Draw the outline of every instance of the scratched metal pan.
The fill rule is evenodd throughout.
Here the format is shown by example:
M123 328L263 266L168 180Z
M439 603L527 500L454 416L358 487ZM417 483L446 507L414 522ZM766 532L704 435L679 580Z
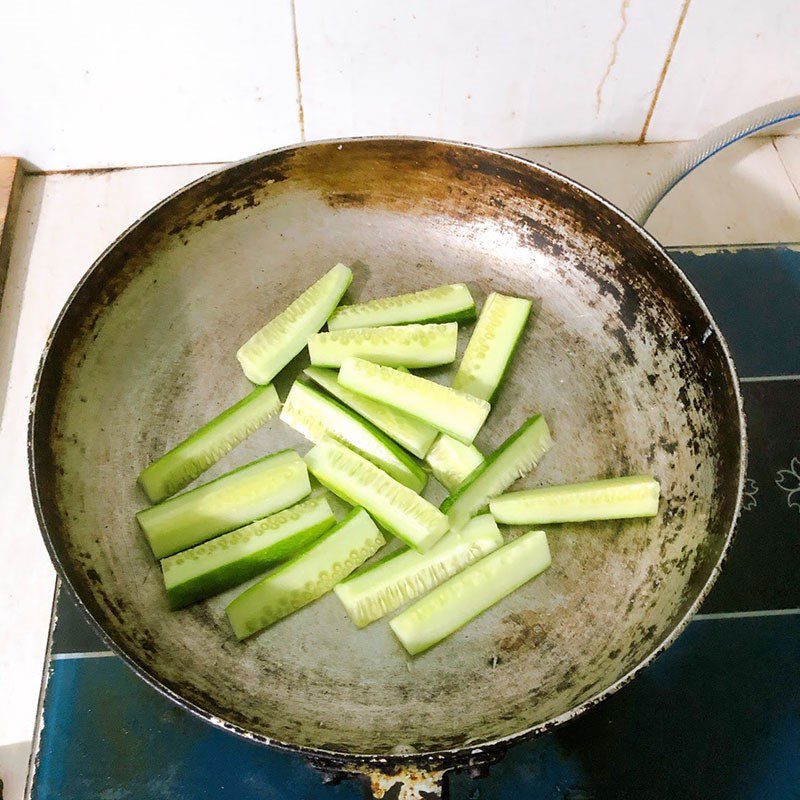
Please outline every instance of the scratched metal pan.
M510 155L456 143L382 138L324 142L280 149L223 169L175 193L139 220L98 259L76 288L53 329L36 379L29 438L31 479L40 525L63 581L107 640L146 681L177 703L213 723L253 740L302 752L327 769L374 772L444 770L493 758L510 744L570 719L616 690L676 638L717 576L737 516L745 464L744 423L736 378L727 347L701 299L656 241L609 203L559 174ZM346 300L390 295L465 280L481 302L491 290L533 298L536 310L478 446L489 453L531 413L545 414L556 443L526 484L557 483L635 473L656 475L664 494L657 519L551 526L552 569L419 658L408 658L383 621L358 632L332 594L242 644L235 641L222 610L233 592L178 612L168 612L159 570L132 516L146 504L135 477L149 461L249 390L234 355L238 345L338 260L353 266L356 277ZM277 420L258 432L202 480L279 448L308 446ZM304 364L300 357L277 380L282 395Z

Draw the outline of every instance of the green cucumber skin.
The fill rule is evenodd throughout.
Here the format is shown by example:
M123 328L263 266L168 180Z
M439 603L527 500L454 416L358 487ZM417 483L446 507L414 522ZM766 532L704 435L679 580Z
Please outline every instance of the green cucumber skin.
M327 322L329 330L342 330L358 327L377 327L383 325L423 324L458 321L470 321L476 319L476 310L474 300L465 284L455 284L389 298L378 298L374 300L338 308ZM412 304L419 301L419 295L447 288L462 288L470 299L470 304L454 311L421 317L413 315L407 308L403 314L400 310L401 305L396 308L394 313L375 307L387 301L408 301ZM373 319L378 318L375 322L369 320L370 315Z
M329 430L328 434L357 452L385 471L394 478L419 494L423 492L427 482L427 472L407 453L375 426L345 405L319 391L304 381L296 381L302 388L318 399L364 428L366 432L391 454L400 464L380 461L376 456L359 448L355 442L351 442ZM285 416L287 409L285 405L280 418L294 428L292 424ZM310 439L315 445L320 440ZM305 431L299 431L305 436Z
M470 308L455 312L421 319L410 322L394 323L398 325L405 324L438 324L450 322L470 322L476 319L477 315L474 303Z
M517 441L535 426L542 426L541 434L543 450L539 458L550 448L552 442L547 424L542 415L535 415L527 420L470 474L454 493L444 500L440 506L440 510L447 514L452 527L456 528L460 527L458 516L453 512L457 504L475 484L479 480L485 475L490 474L490 470ZM474 509L468 509L467 514L476 513L488 504L494 495L485 498L485 502ZM497 494L501 493L519 477L518 475L509 483L497 490Z
M522 325L515 340L509 349L509 353L495 386L487 398L485 398L488 402L493 402L510 368L513 359L523 335L525 331L525 325ZM528 320L530 316L530 310L529 312Z
M390 621L390 627L409 654L416 655L427 650L458 631L519 588L547 570L552 562L546 536L543 531L530 531L484 557L466 568L403 611Z
M455 360L457 348L458 325L454 322L435 324L411 324L399 326L380 326L360 328L350 328L319 333L309 339L308 347L312 365L324 368L339 368L346 358L355 356L375 363L394 367L427 368L449 364Z
M335 440L325 439L304 456L310 472L327 489L350 505L362 507L387 531L420 552L425 552L447 532L447 520L435 506L395 480L374 464ZM393 492L403 498L402 502L407 503L414 502L419 513L427 513L431 517L430 524L435 523L435 530L429 527L423 540L415 542L414 535L400 528L388 517L378 502L363 492L358 496L352 494L353 487L344 488L328 475L324 462L326 448L341 448L342 455L355 461L357 467L370 473L370 481L374 482L375 478L385 479Z
M503 545L503 537L490 514L472 519L462 532L446 534L424 557L412 549L397 550L378 561L361 567L333 589L356 626L361 628L381 618L404 604L429 591L471 564ZM367 602L370 608L357 610ZM355 585L356 596L351 594ZM400 566L395 562L401 557Z
M357 507L338 524L305 548L290 560L284 563L234 599L226 608L226 614L237 638L242 640L271 625L324 595L383 546L385 539L364 509ZM302 577L303 585L293 590L281 585L281 581L290 581L293 572L302 572L305 565L326 547L334 544L334 539L349 535L348 528L352 522L365 526L366 532L362 533L358 542L349 543L350 550L345 558L337 557L328 568L316 573L316 580L312 582ZM259 608L256 619L248 608L254 605Z
M657 515L660 496L660 485L651 477L637 475L619 478L604 479L571 484L548 486L508 493L495 498L489 503L492 512L500 522L511 524L542 524L653 517ZM637 496L619 498L619 493L633 488ZM618 497L612 497L616 489Z
M396 369L375 364L359 358L347 358L339 371L339 381L344 387L389 406L440 431L465 444L471 445L491 410L488 402L419 376L401 373ZM407 394L403 399L398 392L390 393L385 384L389 378L396 383L403 381L412 385L403 387ZM443 416L438 409L448 404L460 404L461 408ZM470 416L466 424L453 425L453 420L458 421L460 416ZM416 398L418 407L410 409L409 404L412 398ZM361 378L367 378L367 385L362 385L357 389ZM362 373L372 371L372 381Z
M277 512L301 500L312 491L303 460L293 451L287 449L267 456L233 470L207 483L138 512L135 516L150 545L155 557L159 559L188 548L221 534L226 533L254 519ZM277 471L297 471L297 486L279 501L273 501L269 493L253 504L258 510L254 514L242 507L237 515L229 505L230 516L208 512L209 496L223 506L230 501L226 493L234 494L237 483L235 476L243 477L249 471L260 472L262 468L272 474L271 478L278 478ZM177 522L163 519L171 513L179 517ZM197 515L197 520L187 519Z
M532 310L532 304L529 300L528 305L528 311L521 323L514 340L509 347L504 361L502 370L498 376L494 385L489 391L474 391L475 396L492 403L510 367L513 358L517 350ZM477 328L468 344L460 365L453 382L453 387L458 388L461 380L460 371L469 354L469 346L475 337L480 336L480 332ZM493 293L489 299L494 295L505 299L524 300L526 298L519 298ZM484 310L488 307L485 303ZM468 387L475 390L474 386Z
M305 348L309 337L321 329L333 312L352 281L352 273L344 264L337 264L296 298L287 308L274 317L247 340L238 350L236 356L247 378L255 384L267 384L296 356ZM288 313L298 315L308 311L308 295L314 288L331 276L331 295L324 296L325 304L317 297L313 309L315 313L307 318L304 325L294 329L288 334L270 327L285 321L287 317L280 318ZM282 345L285 349L280 358L274 361L274 354ZM283 336L286 342L275 341L275 336Z
M258 386L244 398L201 427L180 443L140 472L138 481L150 501L157 503L183 489L280 411L280 401L273 385ZM237 429L220 438L220 428L232 425ZM200 448L202 452L192 455L192 451Z
M289 557L307 540L314 539L337 522L328 501L328 493L322 491L297 504L161 560L161 566L168 599L185 606L184 597L190 602L222 591Z
M304 370L304 374L331 395L339 400L378 428L389 437L418 458L424 458L430 448L439 434L437 430L401 412L345 389L337 382L337 371L314 367L310 367ZM371 412L377 409L385 410L391 413L392 419L397 418L397 425L391 424L384 419Z
M167 601L171 609L175 610L220 593L243 583L290 558L315 541L337 521L328 507L328 515L322 520L273 543L265 545L262 549L234 562L223 565L174 586L166 586ZM162 572L166 583L170 560L191 557L192 551L212 545L225 538L235 536L246 529L266 523L272 518L285 514L291 508L219 537L191 549L161 560Z

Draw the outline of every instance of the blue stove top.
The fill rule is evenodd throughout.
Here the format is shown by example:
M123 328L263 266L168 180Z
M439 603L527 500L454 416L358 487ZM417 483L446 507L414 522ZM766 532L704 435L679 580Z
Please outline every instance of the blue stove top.
M452 799L549 798L564 800L635 800L690 798L713 800L800 799L800 253L783 246L732 249L675 250L671 253L701 293L728 339L741 376L748 420L750 460L744 512L725 568L698 616L675 644L629 685L575 721L539 739L517 745L479 781L458 773L449 778ZM362 798L363 789L353 781L327 787L302 758L255 745L207 725L165 700L105 648L62 590L57 590L35 759L27 790L32 800L155 800L180 798L226 800L336 800Z

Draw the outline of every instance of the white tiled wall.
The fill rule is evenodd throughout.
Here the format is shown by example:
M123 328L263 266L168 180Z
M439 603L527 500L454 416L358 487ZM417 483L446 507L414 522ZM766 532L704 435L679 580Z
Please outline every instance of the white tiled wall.
M368 4L360 0L295 0L296 5L306 133L309 138L360 134L416 134L469 140L496 146L605 142L637 139L679 15L680 0L634 0L622 4L619 0L505 0L501 2L466 2L462 0L374 0Z
M300 139L291 8L289 0L235 0L228 3L208 0L68 0L0 0L0 152L25 156L42 169L66 169L117 165L156 164L232 160Z
M648 130L648 141L656 141L695 138L715 126L754 107L800 93L800 2L796 0L691 0Z
M506 147L639 140L646 126L648 142L690 138L743 110L800 91L800 8L797 0L422 0L242 0L226 4L210 0L143 0L125 3L102 0L5 0L0 6L0 152L24 155L43 170L225 161L298 140L364 134L412 134L462 139Z

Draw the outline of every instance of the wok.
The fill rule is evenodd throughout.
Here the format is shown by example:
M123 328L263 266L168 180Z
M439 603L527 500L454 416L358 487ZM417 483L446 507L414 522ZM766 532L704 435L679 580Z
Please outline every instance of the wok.
M70 296L46 344L33 395L29 441L32 488L41 529L63 582L108 642L143 678L176 703L222 728L259 742L301 752L327 772L368 775L376 792L411 797L441 791L446 770L489 763L514 741L540 733L579 714L619 688L674 640L707 593L719 570L738 512L745 465L744 423L738 386L727 347L701 299L656 241L615 207L569 179L517 157L467 145L425 140L377 138L322 142L285 148L230 166L187 186L147 213L104 252ZM222 611L232 592L175 613L168 612L158 567L132 517L146 502L134 482L142 466L249 390L234 355L239 344L338 260L352 265L356 274L348 299L396 294L448 282L466 281L481 300L492 290L534 298L534 315L478 446L488 453L533 412L545 414L556 443L528 483L553 483L633 473L654 474L663 487L660 514L654 519L550 527L553 567L432 651L409 659L383 623L356 631L332 594L242 644L235 641ZM201 480L286 446L308 446L277 420L259 431ZM277 381L282 397L304 363L298 357Z

